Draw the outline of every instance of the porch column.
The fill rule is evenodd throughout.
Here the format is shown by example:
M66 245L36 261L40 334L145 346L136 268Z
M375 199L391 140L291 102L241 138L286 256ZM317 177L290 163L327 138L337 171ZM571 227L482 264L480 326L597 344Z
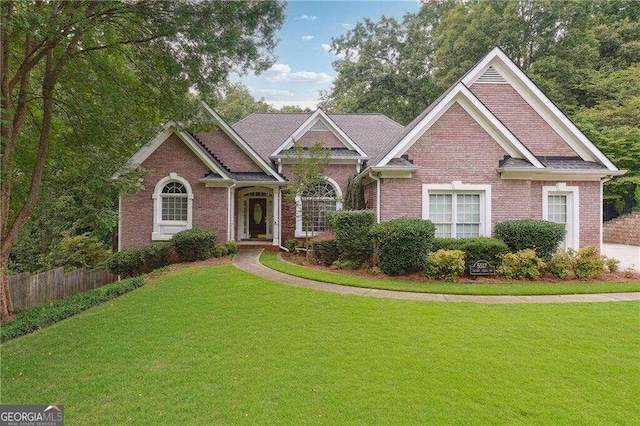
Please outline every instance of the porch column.
M280 213L281 209L280 202L280 187L274 187L273 190L273 241L273 245L280 246L281 224L281 217Z

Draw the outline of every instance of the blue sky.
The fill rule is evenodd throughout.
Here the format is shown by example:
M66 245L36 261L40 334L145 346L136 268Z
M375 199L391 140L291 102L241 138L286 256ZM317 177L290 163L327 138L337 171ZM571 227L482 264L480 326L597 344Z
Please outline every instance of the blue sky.
M296 105L314 109L319 99L319 91L329 88L336 75L331 64L337 57L328 51L332 37L342 36L357 23L367 17L377 21L382 15L400 18L407 12L418 12L419 6L417 0L394 1L295 1L289 1L286 11L286 20L278 35L280 41L275 52L277 59L276 64L269 70L258 76L249 75L234 79L248 86L255 99L263 99L278 109L283 105Z

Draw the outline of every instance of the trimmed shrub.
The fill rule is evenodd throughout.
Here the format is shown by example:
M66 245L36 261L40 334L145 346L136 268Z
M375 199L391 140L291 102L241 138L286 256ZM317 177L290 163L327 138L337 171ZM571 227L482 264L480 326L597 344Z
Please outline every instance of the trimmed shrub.
M232 255L238 252L238 246L236 241L234 240L230 240L226 243L225 244L226 248L229 255Z
M181 261L188 261L205 260L211 257L216 241L217 237L216 233L212 230L197 228L183 231L176 234L172 237L172 241L175 247L176 252Z
M362 265L358 263L351 261L345 261L337 260L331 264L331 268L333 269L348 270L352 270L359 269Z
M620 264L620 260L613 258L608 258L606 257L603 259L608 270L612 273L619 271Z
M218 245L214 248L213 253L214 257L218 258L226 256L229 254L226 244L221 244L219 245Z
M144 265L143 249L139 248L128 248L113 254L106 262L107 267L113 274L125 277L133 276L140 273Z
M488 237L472 237L459 239L451 238L435 238L433 249L435 251L442 249L449 250L460 250L465 252L465 262L467 267L472 265L479 260L485 260L497 267L500 262L501 256L509 252L507 245L500 239Z
M573 270L576 277L582 280L588 280L597 277L603 276L605 264L603 259L599 254L596 248L591 246L578 250L573 261Z
M564 238L566 231L562 224L547 221L527 219L525 220L517 220L498 223L495 227L495 236L505 242L509 249L513 252L528 249L533 249L539 257L546 260L550 259L557 249L560 243Z
M375 212L367 210L352 210L348 211L337 211L332 213L330 217L331 228L335 231L336 240L341 260L364 264L370 261L373 251L372 237L369 232L370 228L375 224L376 220Z
M170 264L170 260L173 250L173 245L169 242L155 242L139 249L141 252L143 267L149 272L161 268Z
M376 255L378 259L378 265L386 274L395 275L423 269L425 259L432 247L435 230L435 226L430 220L412 219L404 217L377 224L371 227L370 233L376 245Z
M533 249L526 249L513 253L508 253L503 256L500 266L497 269L497 273L502 276L511 279L535 279L539 278L541 274L541 270L545 265L537 255Z
M111 256L111 250L96 238L91 236L87 233L79 235L65 235L52 252L48 256L53 266L63 266L66 271L82 268L91 269L105 265L106 260Z
M284 243L284 247L288 249L290 253L295 253L295 251L299 244L298 240L294 238L288 240Z
M429 254L426 258L424 271L426 276L432 279L443 279L451 282L455 282L456 277L464 272L465 268L465 252L461 250L447 250L441 249L433 253Z
M328 239L324 239L313 241L312 246L314 256L318 264L325 266L331 266L339 257L338 245L335 238L330 238Z
M569 272L572 268L573 260L572 256L570 252L566 250L558 250L547 264L547 268L552 275L558 278L565 280L569 277Z
M93 306L116 297L133 290L143 285L143 278L136 277L109 284L59 300L28 308L17 310L18 317L4 323L0 329L0 341L4 342L10 339L15 338L34 331L81 312Z

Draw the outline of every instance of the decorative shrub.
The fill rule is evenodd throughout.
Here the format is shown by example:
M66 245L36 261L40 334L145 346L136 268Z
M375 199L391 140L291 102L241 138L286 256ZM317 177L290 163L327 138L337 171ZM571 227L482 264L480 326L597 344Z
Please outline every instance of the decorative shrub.
M231 255L236 254L238 250L238 246L236 241L234 240L230 240L225 244L228 254Z
M572 268L573 264L573 256L569 250L558 250L547 264L547 268L552 275L556 277L564 280L569 277L569 272Z
M378 260L378 265L386 274L395 275L423 269L425 259L432 247L435 231L435 227L430 220L412 219L403 217L378 224L372 226L370 233L376 245L376 253Z
M345 261L337 260L331 264L331 269L352 270L358 269L363 265L361 264L356 262L350 261Z
M433 253L429 254L426 258L424 271L426 276L433 279L445 279L443 280L454 282L457 276L463 273L465 269L465 252L461 250L447 250L441 249Z
M596 248L592 246L582 248L578 251L573 261L573 270L576 277L582 280L588 280L593 278L603 276L605 263L603 259L599 254Z
M459 239L451 238L435 238L433 249L435 251L442 249L449 250L460 250L465 252L465 262L467 267L472 265L479 260L485 260L489 262L494 266L498 266L502 255L509 252L507 245L500 239L488 237L472 237Z
M335 238L327 238L313 241L312 246L314 256L318 264L325 266L331 266L339 257L338 245Z
M215 232L211 230L195 228L188 230L182 231L176 234L172 237L172 241L175 247L176 252L181 261L189 261L204 260L211 257L216 241L217 237Z
M541 274L541 270L545 265L537 255L533 249L526 249L513 253L508 253L503 256L501 263L497 270L498 274L510 279L535 279L539 278Z
M139 249L141 251L142 261L145 270L149 272L163 267L169 265L173 249L173 245L169 242L155 242L143 247Z
M111 255L111 250L96 238L91 236L87 233L79 235L65 235L55 248L50 255L50 261L53 266L63 266L66 271L82 268L92 269L104 265L106 261Z
M112 255L106 262L107 268L114 274L124 277L129 277L140 273L144 265L143 249L138 248L127 248Z
M227 248L226 244L221 244L214 247L213 253L214 257L218 258L226 256L229 254L228 248Z
M18 310L18 318L3 323L0 329L0 341L4 342L10 339L21 336L76 314L98 304L133 290L143 285L143 278L131 278L105 285L94 289L65 298L28 308Z
M614 273L618 271L619 271L620 263L621 262L617 259L604 257L603 259L606 266L609 271L609 272Z
M373 251L372 238L369 232L370 228L375 224L376 220L375 212L367 210L352 210L348 211L337 211L332 213L330 217L330 224L335 233L339 253L341 261L349 261L357 263L361 265L370 261Z
M290 251L288 252L294 253L299 244L298 240L294 238L288 240L284 243L284 247L288 249Z
M498 223L495 227L495 236L505 242L509 249L513 252L528 249L533 249L538 256L546 260L550 259L567 232L562 224L547 221L526 219Z

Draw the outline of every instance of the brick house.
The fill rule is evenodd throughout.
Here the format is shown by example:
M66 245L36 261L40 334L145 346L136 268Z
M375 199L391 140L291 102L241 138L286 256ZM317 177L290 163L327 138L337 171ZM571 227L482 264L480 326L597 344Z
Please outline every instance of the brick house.
M380 222L403 216L429 219L435 223L437 236L460 237L490 235L497 222L526 218L545 219L566 224L565 247L600 246L602 239L602 183L624 173L596 148L499 48L495 48L406 127L380 114L328 114L319 109L312 113L255 113L230 126L210 106L203 104L203 113L216 124L216 131L192 134L173 122L167 123L157 136L132 157L131 164L146 169L140 192L119 198L119 248L144 245L154 241L169 240L174 233L193 227L213 228L220 240L257 241L278 246L291 237L304 235L305 228L319 232L326 229L325 211L340 209L349 176L357 175L364 180L366 203ZM283 190L291 173L292 156L288 153L295 141L306 148L318 141L331 150L330 164L325 171L325 181L311 197L302 196L295 204L283 201ZM315 213L304 215L305 208Z

